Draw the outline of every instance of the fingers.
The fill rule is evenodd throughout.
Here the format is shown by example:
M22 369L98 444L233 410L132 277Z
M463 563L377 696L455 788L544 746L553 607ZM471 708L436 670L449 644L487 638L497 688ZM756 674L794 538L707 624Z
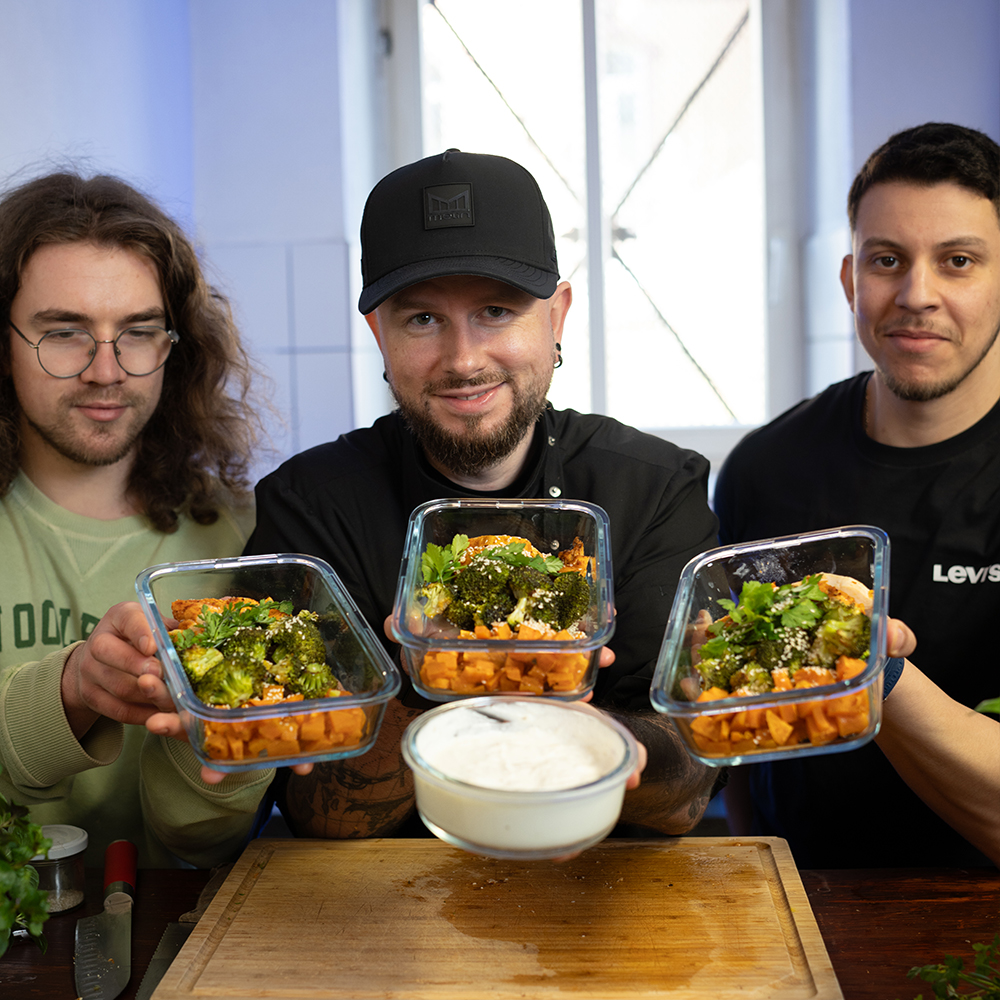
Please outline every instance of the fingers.
M134 601L112 607L98 623L84 644L75 648L64 665L61 690L64 708L74 733L79 739L101 715L126 724L143 724L156 709L170 707L160 680L162 673L161 666L154 656L156 645L142 611ZM140 683L142 677L152 678Z
M682 693L687 700L693 702L697 700L701 693L701 686L697 679L693 677L682 677L679 682Z
M392 615L390 615L385 618L383 625L384 632L387 638L396 644L398 641L392 632L391 627Z
M188 741L187 732L180 719L179 715L172 711L151 714L145 721L145 725L148 731L153 734Z
M648 759L648 755L645 745L638 742L639 752L639 763L636 769L626 782L626 790L631 790L639 787L641 780L641 772L645 769Z
M136 682L140 691L148 703L152 705L161 712L172 712L174 708L173 700L165 683L158 677L152 674L145 674L137 678Z
M611 666L615 661L615 653L608 647L605 646L600 648L599 661L599 668L605 668Z
M203 782L210 785L215 785L219 783L226 777L226 773L215 771L204 765L201 771L201 777ZM290 769L295 773L299 775L305 775L310 773L313 768L313 764L309 763L292 765Z
M916 648L917 640L912 630L901 620L890 618L887 621L887 652L890 657L906 657L911 655Z

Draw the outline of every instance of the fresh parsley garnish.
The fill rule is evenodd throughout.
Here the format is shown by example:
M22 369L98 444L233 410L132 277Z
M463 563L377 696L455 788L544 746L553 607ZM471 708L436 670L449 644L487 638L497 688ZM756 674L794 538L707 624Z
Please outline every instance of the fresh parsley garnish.
M193 646L215 648L234 636L241 629L270 623L270 611L276 610L290 616L293 612L292 601L278 602L267 600L259 603L239 601L226 605L220 612L207 605L203 606L195 626L172 635L175 648L180 652Z
M524 565L529 566L541 572L551 575L558 573L562 570L564 564L557 556L541 554L533 556L526 552L523 545L519 543L513 542L502 547L498 547L491 550L491 554L498 556L501 560L513 566Z
M463 534L456 534L450 544L445 546L440 546L434 543L428 543L421 557L421 567L424 583L432 583L436 582L447 583L453 579L459 570L460 564L460 556L468 546L469 540L468 536Z
M441 546L429 542L421 556L421 569L424 582L428 584L437 582L450 583L461 570L461 556L469 545L468 535L456 534L449 545ZM557 556L541 554L532 555L525 551L523 543L511 542L504 545L491 546L488 551L491 558L497 559L513 566L528 566L548 575L554 575L562 571L564 564Z

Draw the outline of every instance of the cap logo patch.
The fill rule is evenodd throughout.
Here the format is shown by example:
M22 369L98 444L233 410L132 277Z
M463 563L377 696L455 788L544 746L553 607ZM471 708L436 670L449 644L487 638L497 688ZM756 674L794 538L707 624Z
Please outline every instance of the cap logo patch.
M473 196L471 183L455 183L424 188L424 229L430 229L474 225Z

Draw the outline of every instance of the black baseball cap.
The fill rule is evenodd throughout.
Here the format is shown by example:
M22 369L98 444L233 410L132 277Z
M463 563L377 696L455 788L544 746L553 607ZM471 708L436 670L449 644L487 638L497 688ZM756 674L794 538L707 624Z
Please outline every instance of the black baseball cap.
M402 167L385 176L371 192L366 203L361 226L363 288L358 309L365 315L395 293L421 281L448 275L470 274L498 279L539 298L549 298L556 289L559 278L553 229L549 213L535 178L524 168L506 157L449 150Z

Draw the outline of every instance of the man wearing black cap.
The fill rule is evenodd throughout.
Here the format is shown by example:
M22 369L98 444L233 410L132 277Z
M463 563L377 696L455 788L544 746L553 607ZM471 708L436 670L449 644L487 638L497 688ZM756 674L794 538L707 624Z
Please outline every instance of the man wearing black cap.
M603 506L611 520L617 620L613 654L605 649L594 703L615 712L646 745L650 758L640 787L628 793L623 819L674 834L691 829L706 805L715 774L688 758L670 724L650 709L648 686L680 571L692 556L715 544L716 522L706 500L708 462L700 456L601 416L554 410L545 400L554 370L562 364L561 337L573 292L559 279L552 225L536 181L525 169L506 158L449 151L398 169L382 180L370 194L361 224L363 287L359 305L379 345L397 410L373 424L291 459L257 486L258 523L246 552L301 551L329 560L369 622L377 627L391 613L408 514L423 502L444 497L580 498ZM411 718L431 705L409 689L388 709L375 749L360 757L322 765L287 782L285 812L294 830L302 835L341 838L415 832L412 778L399 753L400 734Z

